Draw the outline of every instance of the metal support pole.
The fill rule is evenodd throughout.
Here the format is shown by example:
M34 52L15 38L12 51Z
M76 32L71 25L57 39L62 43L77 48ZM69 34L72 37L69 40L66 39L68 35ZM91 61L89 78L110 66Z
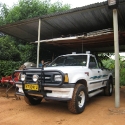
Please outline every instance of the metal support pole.
M115 57L115 106L116 108L120 107L120 89L119 91L120 87L119 74L119 46L118 31L118 22L117 9L113 9L113 17L114 31L114 43Z
M39 65L39 57L40 45L40 37L41 25L41 19L39 19L38 34L38 39L37 52L37 69Z

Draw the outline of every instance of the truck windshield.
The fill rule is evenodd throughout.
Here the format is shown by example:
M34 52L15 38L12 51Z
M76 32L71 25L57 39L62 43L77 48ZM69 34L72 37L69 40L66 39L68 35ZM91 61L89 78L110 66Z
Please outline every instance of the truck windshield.
M57 57L49 66L48 64L49 67L62 66L86 66L87 62L87 55L73 55L69 56L63 56Z

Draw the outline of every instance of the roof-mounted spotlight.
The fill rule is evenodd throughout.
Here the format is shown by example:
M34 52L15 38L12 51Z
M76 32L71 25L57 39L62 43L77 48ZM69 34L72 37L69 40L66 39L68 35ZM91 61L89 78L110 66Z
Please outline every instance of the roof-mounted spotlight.
M117 9L119 1L120 0L108 0L108 5L109 9Z

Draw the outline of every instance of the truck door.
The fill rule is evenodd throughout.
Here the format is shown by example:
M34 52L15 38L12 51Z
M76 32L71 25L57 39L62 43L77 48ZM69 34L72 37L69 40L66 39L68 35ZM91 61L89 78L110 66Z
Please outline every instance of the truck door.
M98 64L94 56L91 55L89 61L88 67L89 71L89 77L88 84L89 88L88 86L89 90L87 91L91 91L99 88L102 86L102 75L101 77L102 73L100 72L102 72L101 68L99 68Z
M98 60L98 64L101 70L101 74L103 83L102 86L106 86L106 84L108 80L108 78L109 70L104 67L101 61L102 60Z

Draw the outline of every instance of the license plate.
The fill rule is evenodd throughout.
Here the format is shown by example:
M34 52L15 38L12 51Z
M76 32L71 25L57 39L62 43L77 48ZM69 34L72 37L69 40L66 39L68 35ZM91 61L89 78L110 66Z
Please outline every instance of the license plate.
M25 84L24 88L28 90L34 90L38 91L39 87L38 84Z

